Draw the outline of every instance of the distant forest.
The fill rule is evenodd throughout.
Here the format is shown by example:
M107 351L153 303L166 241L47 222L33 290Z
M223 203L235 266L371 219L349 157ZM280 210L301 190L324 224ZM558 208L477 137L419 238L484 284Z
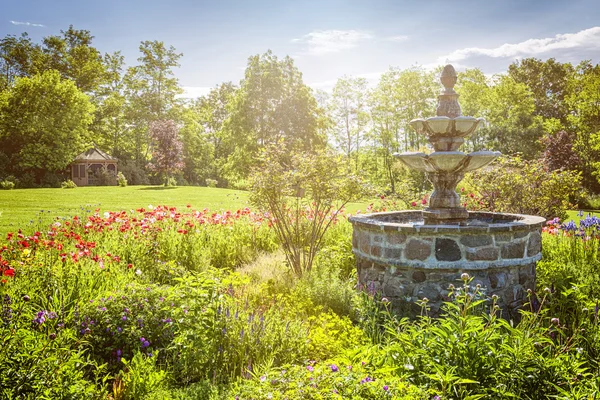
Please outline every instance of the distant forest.
M161 183L163 176L152 164L158 148L150 128L155 121L171 121L175 124L181 147L181 166L174 175L179 185L205 185L210 182L221 187L243 188L260 152L266 145L277 144L290 152L315 150L328 146L335 148L346 160L348 171L360 173L384 192L391 193L404 172L393 157L394 152L424 149L427 140L410 129L409 122L415 118L432 116L441 86L438 79L439 71L429 71L417 66L406 69L390 68L371 89L364 78L341 77L330 93L311 89L304 82L291 57L279 58L270 51L249 57L244 77L239 83L225 82L217 86L206 96L193 100L178 98L183 91L174 73L183 54L159 41L140 42L138 63L126 62L120 52L103 54L94 47L92 32L71 27L36 44L25 32L20 36L7 36L0 40L0 180L14 180L18 187L56 186L69 177L67 168L76 155L94 146L119 159L119 169L131 184ZM460 71L456 87L464 115L486 118L487 125L466 141L462 151L492 149L527 160L542 160L548 170L565 169L581 172L585 188L599 192L600 153L600 66L584 60L577 65L527 57L508 65L506 73L488 77L479 68Z

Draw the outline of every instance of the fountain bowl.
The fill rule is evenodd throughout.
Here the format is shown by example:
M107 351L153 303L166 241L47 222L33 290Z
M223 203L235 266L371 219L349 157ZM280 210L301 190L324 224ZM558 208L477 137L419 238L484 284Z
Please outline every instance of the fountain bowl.
M527 289L535 290L535 264L541 257L541 230L545 219L537 216L484 212L469 212L467 219L459 224L424 224L423 211L397 211L351 216L350 221L353 225L353 251L356 256L359 285L380 292L389 299L396 310L416 309L415 300L426 298L432 315L437 315L443 302L448 300L449 285L462 286L461 274L468 273L473 279L471 284L484 288L486 296L496 295L504 316L508 318L518 317L518 310L527 300Z

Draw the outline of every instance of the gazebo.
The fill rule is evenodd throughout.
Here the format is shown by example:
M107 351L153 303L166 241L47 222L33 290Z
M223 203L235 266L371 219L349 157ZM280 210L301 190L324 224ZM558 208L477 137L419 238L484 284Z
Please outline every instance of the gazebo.
M70 168L71 170L71 178L77 186L85 186L97 184L97 179L96 172L104 168L116 176L117 172L117 159L107 154L96 147L94 147L78 155L72 163Z

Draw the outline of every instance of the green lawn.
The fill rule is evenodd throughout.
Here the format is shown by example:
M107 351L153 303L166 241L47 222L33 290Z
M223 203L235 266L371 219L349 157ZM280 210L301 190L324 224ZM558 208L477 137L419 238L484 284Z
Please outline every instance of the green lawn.
M75 189L58 189L54 188L32 189L0 190L0 239L4 237L7 232L22 228L28 231L34 228L41 229L46 226L57 216L62 217L78 215L82 216L93 213L95 209L99 208L101 212L137 209L142 207L162 205L173 206L184 210L188 204L194 209L201 209L208 208L215 211L235 210L249 206L248 192L238 190L196 187L129 186L127 187L79 187ZM348 212L354 212L358 209L365 210L366 204L355 203L348 206Z
M86 215L98 208L103 212L135 209L152 205L166 205L184 209L188 203L195 209L209 208L216 211L235 210L249 205L247 192L234 190L199 187L173 187L165 188L161 186L129 186L127 187L79 187L75 189L20 189L5 191L0 191L0 235L4 236L6 232L33 225L37 226L48 223L57 216L63 216Z

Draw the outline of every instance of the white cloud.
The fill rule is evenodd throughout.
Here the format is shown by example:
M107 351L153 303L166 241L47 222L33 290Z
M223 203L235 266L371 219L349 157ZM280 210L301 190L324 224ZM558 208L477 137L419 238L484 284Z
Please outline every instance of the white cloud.
M394 42L404 42L408 40L410 36L406 35L396 35L398 36L393 36L387 37L383 40Z
M10 20L10 23L14 25L22 25L36 27L44 27L46 26L42 24L38 24L29 22L25 22Z
M516 58L538 56L545 54L551 57L556 57L563 53L600 51L600 27L593 27L574 33L557 34L553 37L537 39L529 39L519 43L511 44L507 43L495 48L466 48L457 50L447 55L438 58L437 63L441 64L469 59L483 56L494 58Z
M201 87L187 86L183 86L184 93L181 94L176 97L181 98L193 99L206 95L210 92L212 88L210 87Z
M300 38L293 39L291 42L305 44L306 48L304 54L313 55L320 55L330 53L334 53L353 48L359 45L359 43L374 38L371 34L365 31L349 30L322 30L311 32Z

